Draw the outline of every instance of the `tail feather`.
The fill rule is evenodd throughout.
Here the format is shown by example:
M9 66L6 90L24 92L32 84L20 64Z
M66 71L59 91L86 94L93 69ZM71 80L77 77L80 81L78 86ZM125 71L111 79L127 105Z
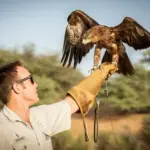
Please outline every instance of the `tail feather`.
M133 67L128 56L126 52L124 52L120 55L119 55L118 70L119 68L118 73L120 73L126 76L127 75L132 75L130 76L134 75L135 72ZM106 51L102 60L102 64L104 62L112 62L112 55Z

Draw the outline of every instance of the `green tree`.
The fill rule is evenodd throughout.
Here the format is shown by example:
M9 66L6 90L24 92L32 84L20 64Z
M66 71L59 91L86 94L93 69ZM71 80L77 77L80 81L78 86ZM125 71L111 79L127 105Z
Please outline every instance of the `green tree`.
M121 75L110 80L108 80L108 84L109 96L107 97L103 94L103 90L100 90L100 97L103 101L102 100L103 104L107 105L107 102L105 101L108 101L108 105L113 109L114 109L119 112L146 112L150 110L150 70L144 67L144 65L140 63L139 63L134 66L135 70L135 75L133 76L125 76ZM145 59L145 52L143 55L142 62L145 63L143 62L149 63L147 57Z
M145 63L150 64L150 50L148 50L143 53L143 58L141 60L142 63Z
M35 53L36 49L34 44L30 43L28 44L23 46L23 51L19 53L19 50L15 49L16 50L8 49L0 49L0 67L10 62L17 60L21 60L26 68L28 68L33 75L35 79L35 81L39 84L38 89L40 100L39 104L48 104L53 103L62 99L63 99L67 91L70 88L80 80L84 77L80 72L79 70L75 69L62 67L62 64L60 64L59 56L57 55L39 55ZM3 104L0 104L1 108Z

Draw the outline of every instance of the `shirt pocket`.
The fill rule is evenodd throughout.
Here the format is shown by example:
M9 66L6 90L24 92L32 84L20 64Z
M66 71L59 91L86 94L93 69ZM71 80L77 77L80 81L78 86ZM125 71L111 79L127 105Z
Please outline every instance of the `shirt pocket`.
M46 132L42 132L44 137L44 140L48 142L51 140L50 134L49 136Z
M28 150L26 143L26 140L24 136L19 137L15 138L12 144L14 150Z
M43 134L43 138L44 148L46 149L50 149L51 150L52 148L52 144L50 134L49 136L46 132L42 132Z

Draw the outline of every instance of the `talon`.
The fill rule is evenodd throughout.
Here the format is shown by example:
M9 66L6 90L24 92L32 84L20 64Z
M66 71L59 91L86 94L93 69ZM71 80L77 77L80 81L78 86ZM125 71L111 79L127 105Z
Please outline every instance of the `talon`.
M88 71L90 73L91 71L91 74L99 68L99 66L98 65L94 65L92 69Z

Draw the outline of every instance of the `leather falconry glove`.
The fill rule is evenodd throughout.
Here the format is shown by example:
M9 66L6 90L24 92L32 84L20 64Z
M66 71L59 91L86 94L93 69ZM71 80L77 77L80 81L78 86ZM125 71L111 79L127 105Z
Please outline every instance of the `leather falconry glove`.
M90 108L93 104L101 86L102 86L105 80L109 78L108 77L114 73L118 70L117 66L114 64L108 63L104 63L100 65L99 69L98 69L90 75L83 80L78 84L68 91L67 94L71 96L75 101L78 104L81 115L82 113L84 127L85 133L85 140L88 141L89 141L89 137L88 137L86 125L85 120L85 116L88 112Z

